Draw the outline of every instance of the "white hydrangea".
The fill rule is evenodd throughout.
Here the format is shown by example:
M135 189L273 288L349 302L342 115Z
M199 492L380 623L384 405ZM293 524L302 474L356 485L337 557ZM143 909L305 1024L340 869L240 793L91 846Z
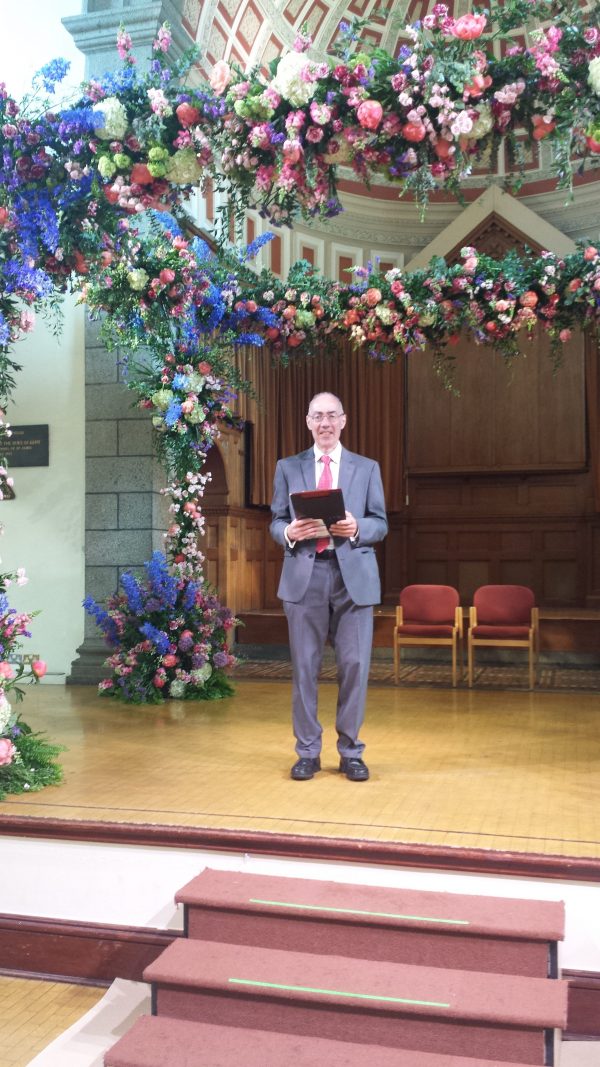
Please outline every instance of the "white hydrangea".
M490 105L486 103L478 104L477 109L479 113L478 117L474 120L471 130L468 134L468 138L478 140L482 139L492 130L494 122Z
M170 683L169 690L169 694L171 697L178 698L182 697L185 693L186 685L184 681L179 679L175 679Z
M302 71L313 66L304 54L294 51L283 56L278 65L276 74L270 86L283 98L296 107L301 107L308 103L314 95L316 88L316 83L302 79Z
M203 172L193 148L188 147L180 149L169 159L167 172L166 176L170 182L177 184L196 184L200 179Z
M210 663L206 663L203 667L191 671L191 679L194 684L201 687L211 676L213 671Z
M138 268L132 270L127 273L127 279L131 288L136 291L140 291L144 289L149 279L148 273L142 268Z
M600 56L597 56L590 61L588 71L588 82L594 92L598 95L600 95Z
M6 730L11 716L11 705L8 700L4 691L0 691L0 736Z
M93 110L102 114L103 118L103 125L95 131L97 136L101 139L106 140L122 140L128 128L128 119L126 110L121 101L114 97L108 97L103 100L95 104Z

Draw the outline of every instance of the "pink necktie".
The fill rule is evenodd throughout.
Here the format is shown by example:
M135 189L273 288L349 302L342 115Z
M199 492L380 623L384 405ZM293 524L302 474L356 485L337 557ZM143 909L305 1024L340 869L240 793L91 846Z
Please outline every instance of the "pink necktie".
M323 469L320 476L317 489L329 489L333 488L333 479L330 465L331 460L329 455L324 455L320 458L323 465ZM326 550L330 547L330 539L329 536L317 539L316 548L316 552L320 553Z

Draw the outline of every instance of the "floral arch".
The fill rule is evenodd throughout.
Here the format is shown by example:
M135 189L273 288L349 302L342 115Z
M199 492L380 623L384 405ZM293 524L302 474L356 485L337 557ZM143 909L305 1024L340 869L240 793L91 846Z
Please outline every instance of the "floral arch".
M160 28L148 72L137 72L127 29L118 31L119 70L86 84L74 107L19 105L3 89L0 100L1 186L0 390L5 403L14 385L13 343L32 326L34 309L69 287L101 318L104 342L127 352L127 383L152 416L159 448L173 479L165 491L174 517L166 536L167 556L148 561L146 584L126 578L123 596L105 608L87 604L117 648L108 692L128 700L161 700L163 695L202 697L228 691L223 671L230 661L225 634L232 617L204 587L198 536L204 526L201 508L204 457L224 425L233 424L232 390L246 387L234 370L232 353L238 345L260 345L282 362L345 337L373 358L388 361L431 345L442 368L445 345L464 328L508 357L518 356L520 338L541 324L558 351L575 327L596 328L600 314L600 253L590 239L569 255L510 255L496 261L466 247L454 266L439 259L412 273L365 264L343 282L322 277L307 262L297 264L285 279L249 264L270 233L241 249L222 240L213 250L190 230L183 205L196 184L210 182L232 218L254 207L276 229L302 215L309 220L335 216L341 208L338 191L348 175L366 187L380 182L414 196L424 212L432 195L463 194L499 151L509 151L517 178L528 171L527 145L547 147L553 181L568 191L575 180L586 180L600 148L600 34L591 5L547 0L535 6L539 23L523 28L532 11L528 0L510 0L479 14L454 15L449 5L396 4L399 22L381 20L370 0L363 4L359 18L336 25L355 5L302 6L238 3L200 6L190 0L184 7L188 28L207 42L204 54L172 61L170 27ZM52 94L65 71L59 60L41 69L35 88ZM165 622L174 615L184 620L176 639ZM237 26L222 49L219 26ZM204 627L206 642L193 641L194 628ZM158 602L164 628L150 617Z

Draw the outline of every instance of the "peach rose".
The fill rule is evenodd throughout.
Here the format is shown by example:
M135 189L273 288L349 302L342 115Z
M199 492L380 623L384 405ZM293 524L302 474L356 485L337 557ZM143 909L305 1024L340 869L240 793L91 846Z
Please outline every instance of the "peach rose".
M47 665L45 661L37 659L33 661L31 665L32 672L38 679L43 678L47 671Z
M537 114L532 116L532 122L533 126L532 137L537 141L541 140L550 135L555 128L556 123L544 116Z
M148 185L153 183L154 179L146 163L135 163L132 168L130 174L130 181L135 184L142 185Z
M198 109L187 102L182 102L176 109L176 114L182 126L187 127L195 125L198 121L200 117L200 112Z
M538 301L538 297L536 293L530 290L522 294L519 298L519 302L523 307L528 308L533 308L537 305Z
M486 21L486 14L481 15L465 14L457 19L452 26L450 31L452 35L461 40L472 40L478 38L484 32Z
M421 142L426 137L426 129L423 123L419 122L406 122L400 131L405 140L415 143Z
M367 99L360 104L356 113L359 124L365 129L375 131L381 123L383 116L383 109L381 104L377 100Z
M232 72L227 61L221 60L216 63L211 72L209 80L212 89L218 95L222 95L232 79Z
M382 294L380 290L376 288L369 288L365 294L365 301L369 307L374 307L382 301Z
M589 245L591 246L587 246L584 252L584 260L588 262L594 260L598 253L597 247Z
M7 738L0 738L0 766L6 766L11 763L16 753L16 749L12 742Z

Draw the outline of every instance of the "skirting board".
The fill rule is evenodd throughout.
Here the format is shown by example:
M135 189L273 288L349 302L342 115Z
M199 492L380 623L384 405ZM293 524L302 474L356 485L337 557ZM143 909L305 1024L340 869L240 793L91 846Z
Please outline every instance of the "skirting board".
M103 986L119 979L141 982L143 971L173 940L184 935L177 931L98 924L0 914L0 974L6 975L68 981ZM600 1038L600 974L569 970L562 973L569 983L567 1028L563 1036L568 1041Z

